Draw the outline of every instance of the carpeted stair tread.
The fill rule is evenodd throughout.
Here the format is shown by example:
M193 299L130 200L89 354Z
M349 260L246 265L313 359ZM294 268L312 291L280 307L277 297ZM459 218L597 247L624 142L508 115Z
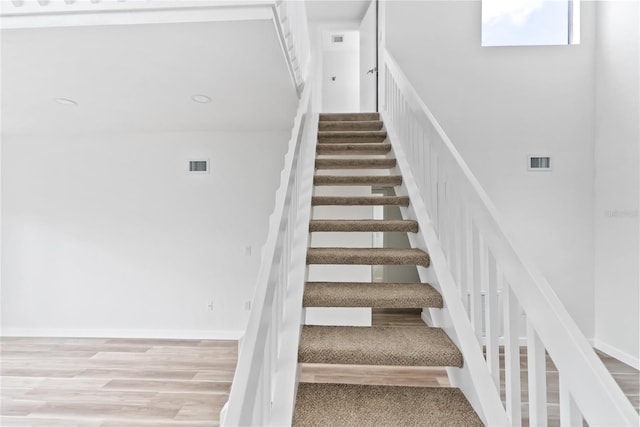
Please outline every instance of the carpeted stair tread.
M377 158L367 159L342 158L338 159L316 159L315 167L318 169L389 169L396 166L396 159L392 158Z
M380 119L379 113L373 112L371 113L321 113L319 116L319 122L328 121L376 121Z
M406 207L409 205L409 196L312 196L312 206L382 206L387 206L394 205Z
M418 225L417 221L411 220L374 220L365 219L361 220L310 220L309 232L406 232L417 233L418 229Z
M463 362L462 354L442 329L425 326L374 326L370 327L352 326L316 326L304 325L302 331L298 356L299 363L312 363L362 365L406 366L444 366L461 367Z
M428 254L420 249L412 248L403 249L391 248L308 248L307 253L307 264L324 264L347 265L414 265L428 267L430 263L430 259Z
M383 126L383 122L379 120L365 120L361 121L319 121L319 131L342 131L346 130L365 131L372 131L381 130Z
M398 175L385 175L356 176L334 175L318 175L314 177L314 185L321 186L356 185L382 185L397 186L402 184L402 177Z
M329 143L382 143L387 137L386 131L381 130L379 131L318 131L318 144Z
M443 301L440 293L428 284L414 283L383 283L339 282L307 282L304 291L303 306L308 307L361 307L384 308L422 308L426 307L443 308Z
M341 426L348 427L381 426L466 427L481 427L483 424L461 391L457 388L441 387L415 387L341 384L299 383L292 424L294 426Z
M391 145L388 143L362 143L350 144L340 143L334 144L324 143L316 145L316 153L320 155L353 155L376 154L385 154L391 152Z

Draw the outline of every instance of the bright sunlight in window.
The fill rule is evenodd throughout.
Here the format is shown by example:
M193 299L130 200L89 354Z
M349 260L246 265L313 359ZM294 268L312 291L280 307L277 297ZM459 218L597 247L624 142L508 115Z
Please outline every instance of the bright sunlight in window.
M579 43L579 0L482 0L482 46L520 46L543 45L566 45Z

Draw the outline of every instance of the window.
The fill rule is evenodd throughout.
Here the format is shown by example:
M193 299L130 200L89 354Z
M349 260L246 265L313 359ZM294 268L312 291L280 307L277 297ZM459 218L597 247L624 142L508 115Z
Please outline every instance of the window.
M566 45L579 43L579 0L482 0L482 46L519 46L542 45Z

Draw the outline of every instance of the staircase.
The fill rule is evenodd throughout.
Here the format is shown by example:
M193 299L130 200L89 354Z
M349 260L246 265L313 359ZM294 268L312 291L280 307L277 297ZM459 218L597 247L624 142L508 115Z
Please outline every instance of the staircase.
M468 426L483 424L461 391L457 388L411 387L404 386L315 383L299 383L292 425L391 425ZM395 367L400 370L409 367L461 367L464 362L460 352L442 329L425 326L303 326L298 355L298 363L348 365L354 368L373 365ZM314 177L314 186L347 186L396 187L402 184L402 176L392 174L397 169L385 131L377 113L320 114L315 170L325 172ZM442 296L427 283L395 283L325 282L316 281L305 283L303 307L443 308ZM310 247L307 252L307 264L352 265L404 265L428 267L430 263L429 255L420 249L325 247ZM309 227L310 232L392 232L415 233L419 230L417 222L408 220L334 219L329 220L311 219ZM359 206L409 206L410 201L408 196L371 196L312 196L312 206ZM349 175L363 170L377 171L368 175ZM341 170L333 175L326 174L326 170ZM391 174L381 174L384 169L391 170Z

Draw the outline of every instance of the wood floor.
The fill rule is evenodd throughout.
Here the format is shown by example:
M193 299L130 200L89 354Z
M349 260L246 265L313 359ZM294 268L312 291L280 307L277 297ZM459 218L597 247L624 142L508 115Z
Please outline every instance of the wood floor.
M0 426L98 426L129 427L217 426L221 408L227 400L237 358L237 345L236 341L42 338L1 338L0 343L0 387L1 391ZM389 384L436 387L449 385L445 368L390 368L371 366L358 367L303 365L300 379L305 382L341 382L367 384ZM599 355L638 411L640 398L638 371L604 354ZM374 310L373 325L397 325L420 324L419 310ZM557 373L549 361L547 368L550 426L558 425L558 398ZM526 360L523 353L523 365L526 369ZM526 382L526 370L522 379Z
M106 339L1 338L1 384L0 426L114 426L129 427L214 426L218 425L219 412L227 399L237 359L237 341Z

